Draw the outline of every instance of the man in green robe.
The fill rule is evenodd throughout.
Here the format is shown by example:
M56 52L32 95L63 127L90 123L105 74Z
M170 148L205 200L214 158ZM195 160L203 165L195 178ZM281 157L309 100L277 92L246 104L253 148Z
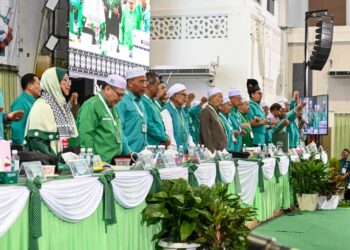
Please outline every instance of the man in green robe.
M252 128L254 136L253 141L253 145L256 146L265 144L266 140L266 125L268 124L268 120L266 119L265 114L263 110L260 106L260 103L262 99L262 92L256 79L248 79L247 81L247 85L248 93L250 98L249 105L249 111L247 115L247 119L248 119Z
M141 0L141 4L138 5L137 8L140 13L141 17L142 17L141 22L141 29L146 32L150 32L150 19L151 21L150 7L148 1L149 0Z
M229 152L233 152L234 150L234 142L232 138L233 134L233 125L231 120L229 116L231 112L232 108L231 102L228 96L224 96L223 99L222 103L220 106L219 118L224 126L228 144L227 145L227 149Z
M121 124L118 114L115 109L116 104L121 100L124 95L126 85L126 81L121 76L115 75L110 75L102 86L102 89L100 93L86 101L82 106L79 112L77 123L80 137L81 146L87 148L92 148L95 155L99 155L104 162L112 163L116 156L130 154L127 147L126 147Z
M242 124L241 116L238 110L238 106L241 104L241 100L242 98L240 89L236 88L233 88L229 90L228 98L229 97L231 102L232 108L231 112L229 116L233 125L233 135L232 140L234 140L234 151L237 152L241 152L243 144L242 143L242 136L244 132L246 131L242 130L241 124Z
M242 136L242 143L244 147L244 145L247 147L252 147L253 145L253 140L254 136L252 130L252 128L249 121L246 117L249 111L249 99L245 98L243 98L238 108L241 116L242 122L242 127L244 131L245 129L245 134L246 135Z
M141 20L142 18L140 13L135 7L135 0L128 0L128 3L129 7L125 9L122 15L121 26L121 31L120 44L123 45L127 46L129 50L129 57L133 56L132 52L133 48L132 32L135 30L141 30Z
M8 124L11 122L16 121L20 121L22 118L24 112L22 110L11 112L8 113L4 112L4 108L3 95L1 89L0 92L0 140L4 140L4 125Z
M12 139L12 144L22 145L24 141L25 128L26 126L28 116L31 110L36 99L40 97L41 93L40 80L35 74L30 73L25 75L21 79L21 84L23 92L19 97L15 99L11 106L11 111L16 111L23 110L24 112L23 117L20 121L11 123Z
M144 106L142 101L142 97L144 94L148 83L147 79L145 75L146 73L143 68L133 68L126 73L127 84L127 88L125 92L125 95L121 101L117 104L116 108L120 117L122 125L122 129L124 133L127 143L127 152L134 152L138 153L144 149L148 145L147 140L147 114Z
M196 105L195 105L191 108L190 108L188 113L190 121L191 121L191 130L190 130L193 141L196 145L199 144L199 119L200 113L204 104L208 101L207 97L202 97L200 103Z
M314 132L314 133L318 134L316 133L319 133L319 131L321 116L319 106L320 105L315 105L314 120L313 124Z
M146 111L147 115L147 141L149 145L159 145L161 144L167 147L170 143L169 139L165 132L165 128L162 119L160 115L160 111L157 107L156 100L155 102L155 97L158 91L158 87L160 82L157 74L152 72L146 74L148 84L146 88L145 93L142 97L142 101Z
M70 22L69 31L71 34L74 34L80 37L83 27L83 17L82 13L83 7L83 1L81 0L70 0L70 13L69 18Z

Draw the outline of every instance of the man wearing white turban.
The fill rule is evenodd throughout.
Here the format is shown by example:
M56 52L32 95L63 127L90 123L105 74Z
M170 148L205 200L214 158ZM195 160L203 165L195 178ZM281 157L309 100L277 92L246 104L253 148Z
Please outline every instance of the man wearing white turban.
M94 153L95 154L100 155L101 159L106 162L112 162L115 156L124 155L128 154L126 146L123 143L123 133L121 123L118 114L115 109L115 105L121 100L124 95L126 84L125 79L118 75L109 75L102 87L101 92L84 103L80 110L77 123L80 136L81 146L87 148L92 148Z
M187 100L187 96L186 87L180 83L176 83L168 89L167 93L170 99L170 101L165 104L161 112L161 114L164 124L167 136L170 138L170 143L169 147L179 149L181 145L185 151L189 147L194 146L193 140L189 132L189 126L183 106L184 106Z

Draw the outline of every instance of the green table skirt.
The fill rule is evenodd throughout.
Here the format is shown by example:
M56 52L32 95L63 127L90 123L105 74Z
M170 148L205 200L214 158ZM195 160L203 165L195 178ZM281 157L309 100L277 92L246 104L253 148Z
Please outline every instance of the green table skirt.
M273 176L270 180L264 179L264 184L265 192L261 193L258 186L257 188L253 207L257 209L257 221L264 221L272 217L275 211L279 209L283 209L290 208L291 204L291 195L289 181L289 177L288 172L287 174L279 178L279 183L276 182L276 178Z
M141 212L145 206L145 202L136 208L126 209L117 204L116 208L117 224L108 227L107 234L105 230L105 224L103 220L102 202L96 211L90 216L84 220L77 223L68 223L56 217L43 203L42 208L42 230L43 234L39 241L40 250L135 250L150 250L155 248L154 242L151 241L152 237L160 228L152 227L147 228L146 225L141 225ZM257 210L257 221L263 221L272 217L275 210L277 209L290 207L291 201L291 196L289 186L289 175L281 176L279 184L274 177L270 180L264 180L265 192L261 194L258 187L255 195L254 206ZM0 250L24 250L28 249L28 203L21 215L14 224L0 239ZM229 193L235 193L235 186L233 182L229 186Z
M155 227L151 227L147 228L146 225L141 225L141 211L145 206L145 202L136 208L126 209L116 204L117 224L108 227L107 234L105 231L105 224L103 220L102 202L96 211L90 216L84 220L77 223L71 223L63 221L57 217L44 205L42 205L42 230L43 234L39 241L39 250L106 250L143 250L154 249L155 244L151 240L153 236L159 230ZM11 228L0 238L0 250L24 250L28 249L28 203L21 215Z

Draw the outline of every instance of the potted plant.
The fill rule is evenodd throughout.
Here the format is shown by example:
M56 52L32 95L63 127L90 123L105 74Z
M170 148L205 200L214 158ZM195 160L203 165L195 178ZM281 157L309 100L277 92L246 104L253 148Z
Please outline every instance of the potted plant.
M321 209L334 209L336 208L345 189L346 183L345 179L339 174L340 163L338 159L334 158L332 158L329 162L329 170L327 176L327 180L324 187L323 188L320 193L321 197L320 195L318 202L318 207Z
M243 208L240 198L236 195L228 193L228 185L219 184L211 188L203 185L193 188L182 178L177 180L166 180L162 182L162 190L156 194L151 194L146 198L147 206L142 212L142 223L147 223L147 225L161 225L161 229L159 233L155 235L152 240L158 240L158 245L166 249L195 249L200 246L204 249L242 249L246 247L247 239L250 230L244 224L255 216L255 212L249 207Z
M323 190L327 182L328 173L327 168L321 160L316 160L312 157L306 160L300 158L300 162L292 162L291 173L291 185L296 195L300 210L305 211L312 211L316 210L318 198L319 193Z
M250 231L246 224L247 220L253 220L256 214L251 207L243 207L239 196L228 193L228 185L218 184L212 188L205 186L201 186L195 189L195 194L202 198L199 206L198 213L199 213L196 231L198 235L197 242L201 242L201 246L205 249L219 250L220 249L247 249L247 238Z
M161 191L157 193L151 194L146 198L147 206L142 212L142 223L146 223L147 226L154 225L161 225L161 229L160 232L153 236L152 240L158 241L158 245L166 249L195 249L201 245L194 243L196 235L195 230L197 226L199 212L198 206L201 202L201 198L195 194L193 190L186 180L180 178L176 180L166 180L162 181Z

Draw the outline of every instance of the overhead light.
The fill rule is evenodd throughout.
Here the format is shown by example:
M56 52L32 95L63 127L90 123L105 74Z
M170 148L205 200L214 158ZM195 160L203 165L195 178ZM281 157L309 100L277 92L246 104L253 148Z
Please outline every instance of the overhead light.
M59 1L60 0L47 0L46 5L45 7L52 11L54 11L56 8Z
M45 44L45 46L48 50L53 51L54 51L58 43L59 40L60 39L55 36L51 34Z

